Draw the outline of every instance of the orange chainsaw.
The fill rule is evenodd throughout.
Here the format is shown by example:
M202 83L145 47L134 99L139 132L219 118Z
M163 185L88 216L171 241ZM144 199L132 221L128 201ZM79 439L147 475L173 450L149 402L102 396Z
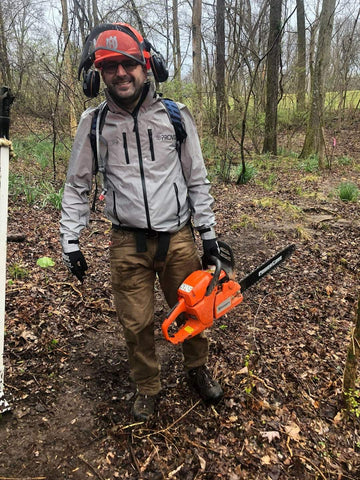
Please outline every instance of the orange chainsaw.
M196 270L187 277L178 289L178 302L171 310L162 325L162 331L165 338L173 344L177 344L193 337L212 325L214 320L219 318L231 310L243 301L243 292L254 284L290 256L295 249L295 245L290 245L265 262L245 277L239 282L234 281L234 257L231 249L226 243L218 241L220 253L219 258L211 257L216 270Z

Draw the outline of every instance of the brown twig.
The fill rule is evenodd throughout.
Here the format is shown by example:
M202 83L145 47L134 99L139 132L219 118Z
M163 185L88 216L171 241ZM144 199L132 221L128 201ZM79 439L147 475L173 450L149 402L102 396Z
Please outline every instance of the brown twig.
M0 479L1 480L46 480L46 477L27 477L23 478L17 477L5 477L1 476Z
M198 400L195 404L177 419L172 423L170 425L163 429L158 430L154 432L138 437L140 439L149 437L154 435L163 433L169 431L173 426L179 422L193 410L200 402L200 400Z
M78 458L88 466L92 471L100 480L104 480L104 476L103 478L92 465L86 460L85 459L82 455L78 455Z
M299 458L305 462L305 463L308 462L320 475L324 480L326 480L326 478L318 467L312 462L309 459L299 455L295 454L295 456Z

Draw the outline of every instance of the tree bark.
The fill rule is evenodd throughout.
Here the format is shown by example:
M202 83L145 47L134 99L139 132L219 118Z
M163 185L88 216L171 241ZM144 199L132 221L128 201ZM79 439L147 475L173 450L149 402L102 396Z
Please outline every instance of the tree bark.
M346 361L344 370L343 379L343 392L344 402L350 406L351 397L354 392L357 376L357 370L360 352L360 298L359 296L355 317L355 325L351 336L350 343L348 348Z
M324 132L324 110L325 98L324 83L329 61L330 46L333 27L336 0L323 0L322 9L320 16L320 23L316 54L314 68L311 82L310 103L310 109L305 139L300 158L306 158L314 154L318 155L320 168L324 168L325 145Z
M225 0L217 0L216 5L216 83L216 134L220 135L224 133L226 128L226 115L225 92L225 71L226 67L225 62Z
M193 0L192 23L192 64L193 70L192 75L195 88L195 93L193 105L193 112L199 133L200 136L202 132L202 85L201 64L202 66L201 57L201 28L202 6L201 0Z
M69 28L68 15L67 0L61 0L62 10L62 30L64 42L64 59L65 81L65 85L67 86L66 93L66 98L68 105L69 125L71 138L74 138L76 131L77 124L75 110L74 76L72 71L72 67L70 51L70 35Z
M297 68L297 82L296 103L297 111L301 112L305 111L305 103L306 81L306 44L305 25L305 21L304 0L297 0Z
M270 28L268 40L267 72L266 91L265 131L263 147L263 152L269 152L277 156L277 111L279 87L279 76L281 45L281 14L282 0L270 0Z
M173 31L173 50L174 72L174 80L181 82L181 56L180 41L180 37L178 17L178 0L173 0L172 5L172 9Z
M10 66L8 54L7 40L6 36L4 19L2 5L0 1L0 71L1 75L0 79L2 84L11 87L11 79Z

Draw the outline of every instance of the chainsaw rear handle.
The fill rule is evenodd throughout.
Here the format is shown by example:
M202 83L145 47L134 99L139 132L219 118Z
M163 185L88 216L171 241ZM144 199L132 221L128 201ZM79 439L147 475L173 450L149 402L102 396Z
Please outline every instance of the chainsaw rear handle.
M207 288L205 296L209 296L212 292L214 288L218 283L220 275L222 269L222 265L220 259L214 256L211 256L210 259L213 265L215 265L215 270L213 274L212 279L210 283Z
M215 270L213 274L213 277L208 287L206 292L206 296L209 296L212 292L214 288L218 283L221 271L223 270L226 275L226 280L228 280L230 275L232 276L234 269L234 265L235 265L233 252L230 246L224 242L218 240L219 252L219 257L211 256L210 260L215 267Z

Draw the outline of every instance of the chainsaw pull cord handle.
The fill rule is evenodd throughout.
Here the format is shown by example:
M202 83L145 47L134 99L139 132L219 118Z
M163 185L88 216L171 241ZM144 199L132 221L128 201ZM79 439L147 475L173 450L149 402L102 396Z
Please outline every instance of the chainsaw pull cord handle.
M215 266L215 272L213 273L213 277L210 283L207 288L205 296L209 296L212 292L215 286L217 285L222 268L222 266L221 261L216 257L211 255L210 260L212 261Z

